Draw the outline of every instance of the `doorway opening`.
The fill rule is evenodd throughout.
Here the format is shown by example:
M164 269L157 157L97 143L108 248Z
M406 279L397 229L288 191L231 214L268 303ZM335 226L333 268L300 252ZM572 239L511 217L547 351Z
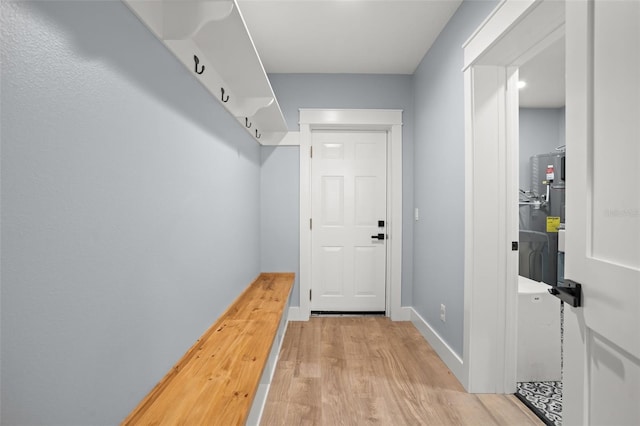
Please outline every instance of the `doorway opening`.
M464 45L465 113L465 302L463 372L462 383L470 393L505 393L512 394L516 392L518 283L519 243L519 222L518 211L519 189L518 163L519 101L518 90L519 68L564 36L565 6L562 2L541 1L537 2L502 2Z
M562 420L562 343L563 303L548 292L562 280L564 247L559 243L563 236L565 221L565 192L567 188L565 176L565 41L564 36L519 67L519 145L518 149L519 187L518 213L519 237L517 316L513 320L517 322L516 396L548 425L560 425Z
M619 213L637 220L638 194L638 119L640 108L637 73L640 68L638 16L640 5L636 2L560 2L542 1L502 2L464 46L465 102L466 215L465 220L465 297L464 386L472 393L514 393L516 385L516 328L514 311L517 307L518 216L517 211L518 180L510 165L515 162L511 141L517 140L517 87L518 67L566 33L567 77L566 83L569 195L567 199L566 272L564 291L554 290L565 302L565 320L563 380L563 422L574 424L638 424L637 385L640 374L640 314L638 293L640 277L639 221L620 219ZM611 176L617 177L615 186L611 186ZM580 292L580 285L588 287L588 291Z

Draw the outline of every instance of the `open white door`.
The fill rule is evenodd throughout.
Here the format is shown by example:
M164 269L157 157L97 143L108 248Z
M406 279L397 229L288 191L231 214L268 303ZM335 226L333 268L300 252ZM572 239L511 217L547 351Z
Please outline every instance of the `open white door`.
M595 0L591 1L567 2L566 17L567 61L567 180L571 187L566 199L566 254L565 277L582 284L583 307L565 309L564 393L563 400L563 425L640 425L640 80L640 2L636 0L624 1Z

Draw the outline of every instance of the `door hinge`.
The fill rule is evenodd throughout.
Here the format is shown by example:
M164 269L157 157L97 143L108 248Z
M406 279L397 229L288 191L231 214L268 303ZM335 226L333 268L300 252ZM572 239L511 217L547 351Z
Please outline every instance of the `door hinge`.
M312 230L312 218L310 218L309 221L310 230Z
M310 288L309 293L309 299L311 302L312 298L312 291Z
M313 158L313 146L310 146L310 158Z

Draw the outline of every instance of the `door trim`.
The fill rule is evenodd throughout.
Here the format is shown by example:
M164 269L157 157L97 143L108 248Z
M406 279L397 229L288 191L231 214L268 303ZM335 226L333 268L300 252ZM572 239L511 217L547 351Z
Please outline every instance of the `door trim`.
M387 151L387 232L389 236L387 245L386 292L386 315L393 320L407 320L405 310L401 310L402 244L402 110L356 109L300 109L300 275L299 279L300 291L300 307L298 319L305 321L309 319L311 312L308 294L311 288L311 233L309 222L311 215L311 164L310 157L311 133L315 130L371 130L386 131L388 136Z
M549 0L529 0L513 1L503 0L494 11L464 45L465 123L465 231L464 328L463 377L458 377L467 391L474 393L511 393L515 392L517 276L517 252L511 252L511 241L518 241L517 201L518 185L518 162L514 159L518 151L518 92L515 86L518 67L564 35L565 7L564 2Z

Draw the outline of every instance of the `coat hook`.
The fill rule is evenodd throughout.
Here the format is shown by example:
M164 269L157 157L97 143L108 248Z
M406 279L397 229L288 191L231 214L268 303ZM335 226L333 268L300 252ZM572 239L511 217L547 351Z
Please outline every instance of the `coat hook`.
M248 122L248 117L245 117L245 125L247 128L251 128L252 124L253 123Z
M221 99L223 103L225 103L229 101L229 95L226 96L226 100L225 97L225 92L224 88L221 88Z
M194 55L195 67L195 72L198 74L202 74L204 71L205 70L205 66L203 64L200 71L198 71L199 59L196 55Z
M258 129L255 130L256 137L258 140L261 136L262 135L258 133Z

